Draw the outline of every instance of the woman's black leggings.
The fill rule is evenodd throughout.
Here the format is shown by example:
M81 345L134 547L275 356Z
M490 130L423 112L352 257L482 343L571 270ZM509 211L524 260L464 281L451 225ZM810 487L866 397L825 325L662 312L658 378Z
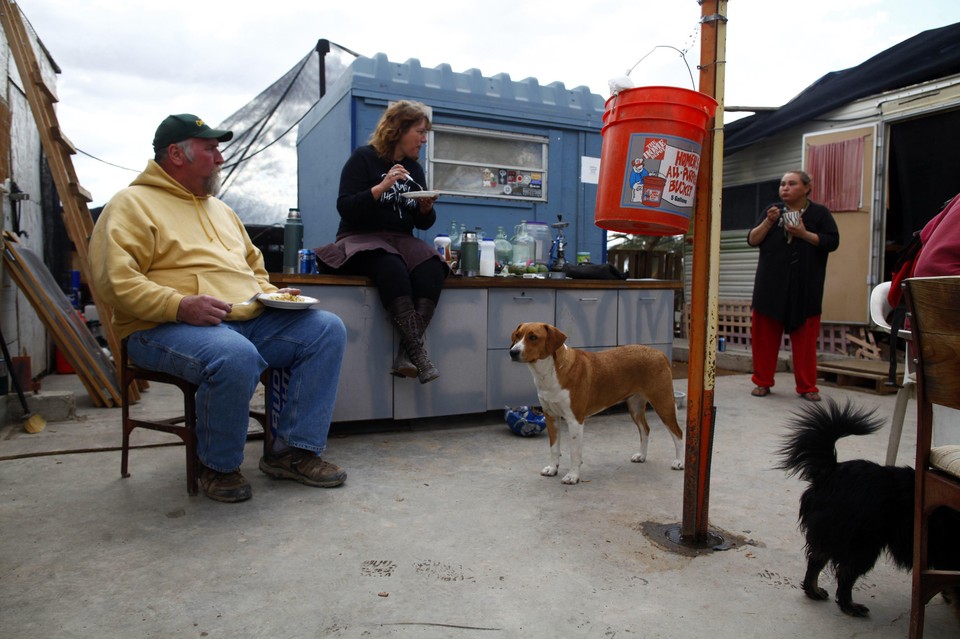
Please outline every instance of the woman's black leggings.
M399 297L426 298L437 304L442 290L443 281L447 270L439 258L431 258L422 263L409 272L402 258L398 255L381 250L362 251L352 256L339 272L367 276L373 280L378 290L381 302L388 309L392 301Z

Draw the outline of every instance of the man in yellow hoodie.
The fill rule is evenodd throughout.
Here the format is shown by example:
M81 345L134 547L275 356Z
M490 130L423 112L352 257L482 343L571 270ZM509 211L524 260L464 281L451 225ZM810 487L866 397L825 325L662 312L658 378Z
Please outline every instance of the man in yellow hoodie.
M259 303L234 307L258 293L285 292L298 295L299 289L279 289L270 283L261 253L252 243L236 213L218 198L222 157L218 143L231 140L233 132L211 128L193 114L167 116L159 126L153 141L155 156L140 175L108 202L94 228L89 250L93 280L99 295L114 308L113 322L119 337L127 339L128 356L139 366L179 376L197 384L197 431L201 486L208 498L233 503L251 498L251 486L239 471L247 435L249 403L265 368L290 368L290 379L273 450L260 459L259 468L271 477L292 479L311 486L334 487L344 483L347 474L337 466L320 458L326 447L346 338L345 328L339 317L326 311L265 308Z

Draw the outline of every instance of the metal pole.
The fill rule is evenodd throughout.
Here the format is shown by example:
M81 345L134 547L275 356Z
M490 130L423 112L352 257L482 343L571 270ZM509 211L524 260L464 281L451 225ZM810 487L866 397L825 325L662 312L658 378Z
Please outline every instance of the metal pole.
M325 56L330 52L330 42L326 39L319 39L315 49L319 56L319 98L325 97L326 89Z
M718 280L723 144L723 88L726 28L726 0L702 0L700 79L699 91L716 99L719 105L702 149L703 164L698 177L691 272L692 276L689 351L687 428L681 542L690 545L705 544L708 538L708 517L710 474L715 414L714 395L718 317Z

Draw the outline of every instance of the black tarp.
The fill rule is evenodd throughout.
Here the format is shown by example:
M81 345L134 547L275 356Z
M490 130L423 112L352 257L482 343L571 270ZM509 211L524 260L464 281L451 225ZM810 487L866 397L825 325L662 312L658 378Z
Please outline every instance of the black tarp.
M858 99L960 73L960 22L952 25L925 31L886 50L855 67L826 74L785 105L774 111L762 112L733 122L724 126L724 155L727 156L791 127L810 121L822 114L841 107Z
M293 67L251 101L219 124L216 128L233 130L235 137L221 148L224 157L223 182L220 198L233 208L244 223L250 225L282 225L289 209L298 205L296 130L300 121L320 98L320 60L323 60L325 86L331 86L357 55L353 52L333 43L336 47L321 59L316 49L310 51Z

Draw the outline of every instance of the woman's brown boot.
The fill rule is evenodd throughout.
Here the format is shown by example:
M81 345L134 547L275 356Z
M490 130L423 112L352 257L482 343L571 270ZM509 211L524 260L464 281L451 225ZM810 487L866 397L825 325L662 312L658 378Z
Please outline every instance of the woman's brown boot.
M439 371L430 360L423 344L423 337L425 326L424 318L416 311L412 298L408 297L400 297L393 300L387 309L400 333L401 339L401 345L417 370L417 377L422 385L439 377ZM395 371L399 369L395 365Z
M404 377L411 378L419 376L417 368L411 360L402 342L400 343L391 372L391 374L397 377ZM416 298L414 301L414 308L423 321L423 328L424 332L429 325L436 308L436 304L431 300L427 298Z
M398 377L412 378L417 377L418 372L416 367L411 360L405 349L403 342L401 340L391 371L391 375Z

